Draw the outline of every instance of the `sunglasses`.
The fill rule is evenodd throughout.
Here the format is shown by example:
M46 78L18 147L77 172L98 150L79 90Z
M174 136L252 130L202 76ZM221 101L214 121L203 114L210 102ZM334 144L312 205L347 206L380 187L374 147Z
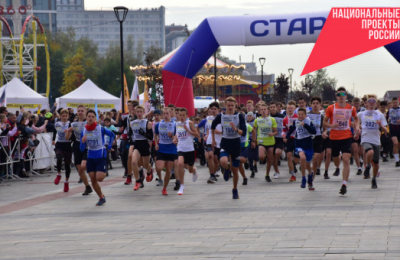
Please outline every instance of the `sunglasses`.
M329 106L327 105L323 105L324 108L327 108Z
M376 100L372 99L371 99L366 102L373 104L377 102Z
M346 93L342 92L338 92L340 93L336 93L337 98L338 97L342 97L346 96Z

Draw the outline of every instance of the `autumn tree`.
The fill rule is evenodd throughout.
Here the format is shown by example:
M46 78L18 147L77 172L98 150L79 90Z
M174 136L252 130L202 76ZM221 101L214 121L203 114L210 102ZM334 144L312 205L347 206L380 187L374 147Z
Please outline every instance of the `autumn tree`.
M86 78L86 70L85 68L93 66L93 62L91 58L85 60L83 48L78 48L77 52L74 56L66 58L65 62L67 66L64 70L64 78L62 86L60 90L61 94L66 94L76 89Z

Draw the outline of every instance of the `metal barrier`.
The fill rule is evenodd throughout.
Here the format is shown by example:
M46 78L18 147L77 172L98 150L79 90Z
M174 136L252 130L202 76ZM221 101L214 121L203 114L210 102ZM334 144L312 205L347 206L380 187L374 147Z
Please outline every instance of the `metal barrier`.
M25 180L14 173L14 168L13 170L14 163L20 163L20 160L24 159L24 162L29 162L29 168L32 174L35 175L40 176L41 174L34 170L43 169L48 170L49 168L52 173L54 170L54 153L52 143L52 133L43 133L41 134L37 134L36 137L40 142L38 146L33 149L28 145L26 149L21 149L21 143L20 138L16 137L15 141L11 143L11 137L7 136L0 136L0 138L7 138L8 142L8 146L4 148L3 142L0 142L1 147L2 151L6 157L4 163L2 160L0 163L0 167L4 165L5 167L5 180ZM41 164L38 162L45 160L47 161Z

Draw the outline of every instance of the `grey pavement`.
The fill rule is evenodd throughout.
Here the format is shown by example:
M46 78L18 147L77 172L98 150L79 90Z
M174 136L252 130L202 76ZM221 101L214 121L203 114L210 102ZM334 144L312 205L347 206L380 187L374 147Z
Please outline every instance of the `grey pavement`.
M69 193L62 192L63 181L57 186L52 183L56 174L52 173L25 181L13 181L0 184L0 259L222 259L400 259L400 168L394 168L394 160L381 164L381 175L378 181L378 189L372 191L370 181L356 175L356 169L353 165L346 196L340 196L341 176L325 180L321 176L316 176L315 191L300 188L299 173L297 182L290 184L287 166L282 166L280 179L273 179L271 184L264 180L263 166L259 166L259 173L245 186L239 185L240 200L232 200L232 181L225 182L221 176L216 184L207 184L208 172L205 167L198 166L199 180L193 184L190 174L186 174L185 194L179 197L173 189L173 180L168 187L169 196L161 196L161 187L156 187L154 180L138 191L133 191L133 186L123 185L121 162L115 162L115 167L102 185L108 203L101 207L94 206L98 199L96 195L82 196L83 185L77 183L78 175L74 169ZM334 169L332 165L330 171L331 175Z

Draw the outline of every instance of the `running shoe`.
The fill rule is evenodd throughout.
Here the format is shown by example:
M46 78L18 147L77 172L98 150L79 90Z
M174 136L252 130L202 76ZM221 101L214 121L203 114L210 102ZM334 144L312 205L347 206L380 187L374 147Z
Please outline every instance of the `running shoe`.
M144 181L145 176L144 178L144 173L143 169L140 169L139 172L139 177L142 181L142 178Z
M212 177L214 182L217 182L218 180L216 175L214 174Z
M307 183L310 185L312 185L313 181L313 174L309 174L308 177Z
M183 195L184 193L184 185L180 185L179 192L178 190L178 195Z
M364 179L369 179L370 177L370 172L371 166L369 165L365 168L364 175Z
M388 161L387 157L383 157L383 161L382 159L383 162L388 162Z
M325 171L324 175L324 179L330 179L329 174L328 176L328 171Z
M179 180L176 180L174 189L175 191L179 190L181 185Z
M106 200L104 194L103 197L99 199L98 204L97 202L96 206L102 206L105 202L106 204Z
M173 173L171 173L171 175L170 179L176 179L175 174Z
M278 179L280 174L281 173L274 173L274 177L272 178L277 179Z
M140 180L140 188L144 188L144 181L143 183L144 179L140 179L139 182Z
M301 184L301 188L305 188L306 186L307 180L305 176L303 176L302 179Z
M239 199L238 189L237 191L237 189L233 189L232 191L233 197L233 199Z
M360 160L360 167L363 167L363 162L364 161Z
M58 174L55 179L54 182L55 185L58 185L61 179L61 175Z
M130 185L132 182L132 177L129 175L128 175L125 183L123 184L128 185Z
M339 176L340 174L340 168L336 168L335 173L334 171L333 176Z
M254 178L255 177L255 173L254 169L251 173L250 178Z
M257 163L256 165L255 163L254 168L255 173L258 173Z
M224 179L225 181L229 181L229 180L231 173L230 168L229 170L225 169L224 174Z
M312 183L308 185L308 189L311 191L314 191L316 189L312 186L314 185Z
M247 171L249 168L249 163L247 162L244 163L244 167Z
M197 168L195 167L193 168L194 170L192 177L192 181L195 182L197 181L198 177Z
M395 165L395 167L400 167L400 161L397 161Z
M210 176L208 180L207 179L207 183L212 184L216 183L215 182L213 176Z
M343 183L339 192L340 194L345 195L347 192L347 186L344 184Z
M134 190L139 190L141 185L140 181L139 183L137 180L133 189Z
M166 189L163 189L162 191L162 195L167 196L168 194Z
M81 194L85 196L86 195L88 195L94 191L92 190L91 186L87 186L85 189L84 193Z
M296 176L294 175L292 175L289 181L290 182L296 182Z
M146 180L147 182L151 182L153 179L153 169L151 168L150 172L147 172Z
M320 169L317 169L316 174L317 175L321 175Z
M268 175L266 175L265 178L267 182L272 182L270 176Z
M376 178L372 178L371 184L371 188L373 189L377 189L378 188L376 180Z
M162 186L163 184L163 180L158 180L157 184L155 185L158 186Z
M214 177L220 177L218 170L214 175L216 176Z
M243 181L242 185L247 185L248 178L247 180L247 178L243 178Z
M68 192L69 190L69 183L68 182L64 182L64 192Z
M357 174L358 175L362 175L362 169L358 169Z

